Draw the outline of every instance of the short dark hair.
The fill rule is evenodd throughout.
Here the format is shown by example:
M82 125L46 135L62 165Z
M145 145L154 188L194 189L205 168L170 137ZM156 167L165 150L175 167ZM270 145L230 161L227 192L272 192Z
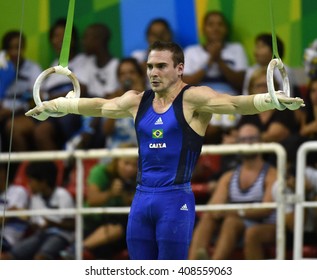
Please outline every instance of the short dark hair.
M155 41L149 48L149 52L153 50L157 50L162 51L167 50L171 52L172 54L172 58L174 63L174 67L176 67L178 64L183 63L184 65L184 53L181 47L177 44L173 42L169 42Z
M26 175L31 178L37 180L46 182L52 189L56 187L57 175L58 172L56 164L52 161L40 161L36 162L31 162L27 165L26 170Z
M262 33L257 35L255 40L256 42L260 41L262 42L270 48L273 54L273 43L272 34L268 33ZM279 54L280 58L282 59L284 55L284 44L282 40L277 36L276 37L277 47Z

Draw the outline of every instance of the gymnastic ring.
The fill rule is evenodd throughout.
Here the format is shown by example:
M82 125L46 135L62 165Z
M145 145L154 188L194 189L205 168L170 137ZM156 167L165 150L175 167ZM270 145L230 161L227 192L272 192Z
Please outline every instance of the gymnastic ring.
M43 71L37 78L34 84L33 89L33 97L34 101L37 106L41 106L42 105L42 101L40 97L40 88L43 81L45 79L50 75L54 73L58 74L65 75L70 79L73 85L74 91L73 89L74 95L67 98L79 98L80 96L80 85L75 75L66 67L58 66L54 66L56 67L51 67ZM52 117L61 117L66 115L66 113L61 113L57 112L48 114Z
M280 110L284 110L286 107L278 101L277 97L275 93L274 80L274 71L276 67L278 68L283 80L283 91L287 97L290 97L290 89L288 76L283 63L281 59L280 58L276 58L271 60L267 68L267 83L268 91L271 97L273 103L275 107L276 108Z

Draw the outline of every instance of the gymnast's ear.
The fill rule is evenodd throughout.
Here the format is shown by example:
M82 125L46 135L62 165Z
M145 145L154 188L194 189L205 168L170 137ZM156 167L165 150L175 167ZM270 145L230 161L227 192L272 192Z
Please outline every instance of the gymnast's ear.
M184 68L184 63L179 63L176 67L176 68L178 72L178 76L183 76Z

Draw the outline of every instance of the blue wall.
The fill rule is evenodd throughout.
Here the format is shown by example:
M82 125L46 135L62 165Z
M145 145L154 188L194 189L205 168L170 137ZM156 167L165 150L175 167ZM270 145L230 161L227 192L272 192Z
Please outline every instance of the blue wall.
M174 40L183 46L198 42L197 41L197 30L195 14L195 4L193 0L136 0L123 0L121 3L121 19L122 25L121 27L123 47L122 45L123 54L127 56L131 54L132 50L139 49L144 49L147 47L146 36L146 29L150 21L157 17L166 19L170 24L175 35Z

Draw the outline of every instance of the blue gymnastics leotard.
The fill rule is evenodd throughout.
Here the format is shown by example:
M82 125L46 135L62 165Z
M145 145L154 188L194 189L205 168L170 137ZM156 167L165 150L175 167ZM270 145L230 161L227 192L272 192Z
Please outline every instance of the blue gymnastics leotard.
M188 250L192 234L195 216L195 201L190 184L192 173L200 153L203 142L203 137L199 135L189 126L184 117L183 110L183 93L190 86L185 86L165 113L155 113L152 104L155 95L152 90L145 91L139 107L135 122L135 127L139 145L139 167L137 180L138 184L136 193L130 210L127 232L127 241L130 259L187 259Z

